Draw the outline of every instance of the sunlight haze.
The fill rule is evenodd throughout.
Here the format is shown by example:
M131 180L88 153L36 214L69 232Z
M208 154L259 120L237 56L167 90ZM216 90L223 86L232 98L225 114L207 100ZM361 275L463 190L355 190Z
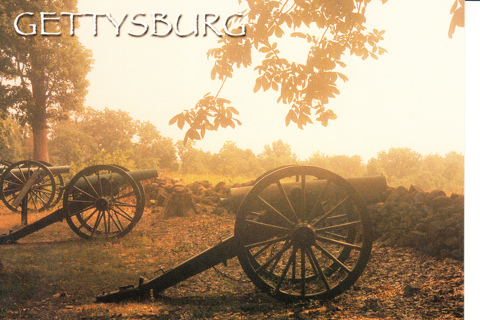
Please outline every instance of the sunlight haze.
M316 151L331 155L360 155L365 163L379 152L394 147L406 147L423 154L437 153L443 155L451 151L464 154L464 29L457 29L451 40L447 34L450 18L451 0L391 0L382 6L381 1L372 1L367 8L367 23L369 29L385 30L384 40L379 44L389 52L375 60L370 58L364 61L356 56L346 57L347 68L341 70L350 80L339 84L340 94L327 105L339 116L325 128L319 122L300 130L293 124L286 128L284 119L290 106L276 103L277 93L272 91L252 93L256 75L252 68L260 61L253 61L251 68L235 70L233 79L227 80L220 96L229 99L240 113L239 117L243 125L234 129L221 129L217 132L207 132L204 140L196 143L196 148L217 153L226 141L235 141L238 147L260 153L266 145L280 139L291 145L293 152L301 159L306 159ZM91 17L82 17L76 33L85 47L92 50L95 62L88 76L90 86L85 105L101 110L105 107L127 111L134 119L152 122L162 134L175 140L182 140L186 131L167 124L171 118L183 110L192 108L200 98L209 92L216 93L222 83L209 79L214 60L208 60L206 54L208 49L216 46L218 38L210 31L207 37L178 37L174 33L162 38L151 36L151 29L142 37L130 37L127 30L138 31L138 27L126 20L117 38L114 26L105 19L99 19L98 35L93 37ZM137 13L164 12L172 20L180 13L185 31L190 30L196 13L217 13L220 17L219 29L224 17L242 10L237 1L105 1L79 0L78 12L110 13L119 20L126 12L130 17ZM286 55L300 53L299 60L307 53L288 34L279 41L279 46L290 51Z

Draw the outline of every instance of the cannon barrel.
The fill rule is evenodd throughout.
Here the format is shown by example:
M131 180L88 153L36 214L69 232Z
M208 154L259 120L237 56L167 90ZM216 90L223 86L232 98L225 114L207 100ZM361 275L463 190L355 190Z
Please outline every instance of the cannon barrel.
M56 166L54 167L48 167L48 169L51 173L55 175L58 174L68 173L71 167L67 166ZM21 168L24 170L17 169L13 169L3 178L6 179L12 178L12 175L20 175L25 172L25 168ZM37 167L36 169L40 170L40 172L44 171L44 169L40 167ZM3 168L5 169L9 168L7 167L8 168Z
M373 176L371 177L366 177L350 178L344 179L352 185L360 196L367 204L371 204L385 201L385 194L387 187L385 176ZM231 188L228 197L221 202L221 206L225 207L233 212L237 212L239 207L246 195L252 188L252 186L245 186L247 187ZM326 180L315 180L307 182L306 191L313 193L317 193L325 187L327 182ZM275 186L270 186L266 191L265 200L279 197L278 188ZM285 183L284 188L287 193L292 189L300 186L300 182L291 182L289 183Z
M88 189L90 185L97 187L96 185L99 180L101 181L105 179L112 179L116 183L120 183L122 179L120 175L116 173L110 174L103 174L98 177L93 175L94 176L89 176L84 179L79 180L75 183L75 187L84 190ZM158 177L158 173L156 169L145 169L147 170L142 170L128 171L128 173L134 180L138 182L143 180L152 179ZM69 181L65 184L68 185Z

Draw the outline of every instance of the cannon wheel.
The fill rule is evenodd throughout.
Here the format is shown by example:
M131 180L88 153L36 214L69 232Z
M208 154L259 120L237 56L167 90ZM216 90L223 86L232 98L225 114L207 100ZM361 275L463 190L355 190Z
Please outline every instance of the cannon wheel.
M75 175L70 181L64 191L63 204L67 222L73 231L85 239L101 238L105 239L118 238L122 237L132 230L143 214L145 200L137 183L126 171L117 166L107 165L96 165L84 169Z
M13 205L17 197L31 176L38 171L39 175L31 187L26 196L27 202L27 211L41 211L49 208L54 200L56 191L56 184L54 176L48 168L40 162L28 160L24 160L10 165L7 169L4 170L0 179L1 186L0 193L0 197L6 206L13 211L21 211L21 206L16 207Z
M2 174L4 170L8 168L12 163L8 161L2 160L0 160L0 175Z
M53 207L57 205L60 201L63 195L64 184L64 180L61 174L59 173L53 173L56 183L56 195L54 199L50 205L50 207ZM47 166L48 167L53 167L53 165L47 162L43 161L37 161Z
M277 298L287 300L310 299L330 299L342 293L355 283L364 269L369 259L372 245L371 234L364 204L350 184L339 176L331 172L317 167L305 166L287 166L266 175L256 183L245 197L239 208L235 225L235 236L239 242L238 258L243 269L252 282L263 291ZM309 181L320 180L326 181L320 190L313 190L308 187ZM272 189L277 195L272 198Z

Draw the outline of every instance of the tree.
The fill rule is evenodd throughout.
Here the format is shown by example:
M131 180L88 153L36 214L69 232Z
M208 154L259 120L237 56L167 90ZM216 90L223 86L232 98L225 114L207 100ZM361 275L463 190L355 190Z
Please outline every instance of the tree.
M92 62L91 53L82 46L76 37L64 34L58 36L46 35L41 35L40 12L77 12L76 0L39 1L17 0L5 0L0 3L0 109L11 108L13 114L20 119L21 123L29 124L33 133L33 159L48 161L49 157L47 140L48 136L49 120L62 118L73 110L80 110L83 106L88 84L86 77ZM68 33L70 29L70 23L68 19L60 19L60 21L51 21L45 24L45 33L52 33L57 32ZM19 20L18 27L24 33L39 33L30 35L21 35L15 31L14 22L18 15L30 11L33 15L24 16Z
M133 148L133 139L137 132L137 122L130 116L128 112L120 110L114 110L106 108L101 111L95 110L91 108L87 108L84 113L82 113L79 120L78 119L82 131L92 136L96 144L97 152L103 151L108 153L112 153L116 150L128 150Z
M248 149L244 150L238 147L235 142L230 141L226 141L218 153L214 155L214 167L212 171L220 174L232 176L255 176L261 173L257 161L256 157L252 150Z
M137 131L136 136L138 140L133 146L137 168L145 168L154 167L172 169L174 164L175 156L175 149L171 139L163 137L155 126L149 122L137 122Z
M324 154L320 154L317 150L307 161L307 164L311 165L318 166L331 171L345 178L354 177L359 177L364 175L366 171L366 168L364 164L362 164L362 158L358 155L351 156L341 155L328 156Z
M421 154L412 150L408 148L390 148L388 152L382 151L377 154L378 163L384 171L388 179L389 178L395 178L402 179L409 176L417 170L420 164L422 158Z
M238 112L227 99L218 97L227 79L232 77L234 67L248 67L252 65L252 48L263 56L263 60L253 68L259 73L253 89L256 93L260 88L265 91L271 89L279 93L277 101L291 106L285 118L285 124L295 123L299 128L303 128L306 124L313 123L312 117L326 127L329 121L336 118L334 111L326 108L330 100L340 93L337 87L338 80L347 81L347 77L338 71L338 67L345 67L342 57L347 53L353 54L365 59L369 57L376 58L387 51L377 45L383 38L384 31L377 30L367 31L365 14L367 5L371 0L271 0L265 1L251 0L239 1L247 6L241 21L247 31L244 37L224 37L219 40L220 47L208 51L207 55L216 59L211 74L211 79L219 79L222 83L217 95L207 94L191 109L178 114L170 120L170 124L176 123L181 130L186 124L189 128L186 132L184 142L190 139L197 140L202 139L208 130L216 130L220 127L234 127L242 123L236 118ZM287 34L307 42L310 47L304 58L304 64L285 59L280 50L281 45L276 42ZM384 3L388 0L380 0Z
M177 154L180 159L181 163L180 170L185 173L210 173L211 169L210 168L213 160L213 156L210 152L206 152L199 150L194 147L195 143L194 141L190 141L185 144L182 143L182 141L178 141L174 144L177 151Z
M24 141L21 127L11 116L6 116L3 120L0 116L0 160L14 162L24 158L24 148L23 150Z
M297 156L292 152L291 147L288 143L286 143L281 140L276 140L278 141L273 142L271 146L267 145L264 146L264 150L262 152L258 157L260 161L261 166L265 171L273 169L281 166L294 164L297 163Z

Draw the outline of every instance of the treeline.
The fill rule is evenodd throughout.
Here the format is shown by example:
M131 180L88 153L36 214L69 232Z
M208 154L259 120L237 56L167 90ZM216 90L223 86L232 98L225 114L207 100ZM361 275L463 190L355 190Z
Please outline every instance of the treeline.
M396 187L402 185L408 188L412 184L425 190L441 189L447 192L463 193L464 183L464 156L455 152L451 152L443 156L437 154L423 155L408 148L392 148L387 151L381 151L374 157L365 162L360 156L331 155L315 152L307 159L301 160L293 153L290 145L280 140L264 146L262 153L256 154L249 149L241 149L233 142L227 141L217 154L196 149L194 143L189 142L185 146L181 140L176 142L164 136L149 122L133 120L127 112L107 109L100 111L89 109L73 117L51 124L49 142L50 162L56 165L70 165L73 173L89 165L104 163L116 164L132 169L150 168L154 167L164 171L182 173L205 174L215 174L234 177L254 178L268 170L287 164L301 164L318 166L332 171L343 177L356 177L382 174L386 177L389 185ZM0 120L0 160L12 161L32 158L32 140L29 128L18 123L11 116Z

